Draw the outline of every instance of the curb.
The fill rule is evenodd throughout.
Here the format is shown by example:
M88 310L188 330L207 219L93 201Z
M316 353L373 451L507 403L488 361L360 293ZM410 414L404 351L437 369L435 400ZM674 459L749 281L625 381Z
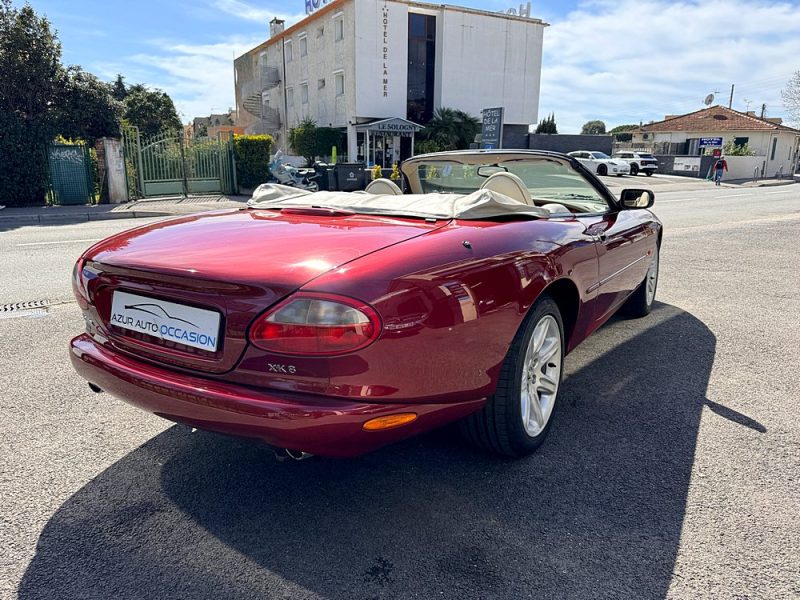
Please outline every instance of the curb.
M150 210L140 210L142 211L119 212L110 212L95 214L87 213L63 215L36 215L0 216L0 225L14 225L18 226L29 225L68 224L96 221L113 220L123 219L174 216L174 214L169 212Z

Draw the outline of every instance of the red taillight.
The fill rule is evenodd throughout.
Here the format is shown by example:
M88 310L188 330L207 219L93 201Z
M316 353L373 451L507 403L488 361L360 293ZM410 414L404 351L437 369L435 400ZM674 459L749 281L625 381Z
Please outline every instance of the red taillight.
M285 354L320 355L331 355L347 353L363 348L375 340L380 332L380 320L375 310L363 303L344 297L310 293L296 295L281 303L257 319L250 329L250 340L256 346L267 351Z
M84 282L83 273L83 268L86 260L81 256L76 263L73 270L72 281L73 292L80 306L84 309L88 308L89 296Z

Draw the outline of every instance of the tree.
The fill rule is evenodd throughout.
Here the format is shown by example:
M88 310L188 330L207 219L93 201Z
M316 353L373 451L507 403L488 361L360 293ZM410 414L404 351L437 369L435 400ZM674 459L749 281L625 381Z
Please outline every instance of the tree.
M120 74L118 74L116 79L112 85L112 94L115 99L121 102L124 101L128 94L128 90L124 82L124 77Z
M114 98L112 86L100 80L92 74L84 71L79 66L69 66L64 75L63 86L55 108L58 129L58 133L67 138L84 140L92 145L97 138L109 136L118 136L123 105Z
M3 204L14 205L38 204L42 202L47 185L48 168L44 153L46 144L56 136L56 116L52 108L64 76L61 61L61 46L47 19L38 16L28 4L16 10L9 0L0 0L0 100L0 186Z
M137 127L141 135L152 136L161 132L181 130L182 125L172 100L166 93L158 89L151 90L140 84L129 86L127 96L124 101L124 118L128 123Z
M800 123L800 71L796 71L785 88L781 92L783 102L786 109L793 121Z
M604 122L599 120L593 120L589 121L582 126L581 134L594 135L601 135L606 133L606 126Z
M298 155L303 156L306 160L309 166L313 163L317 153L318 146L316 122L308 116L295 127L289 130L289 142L294 152Z
M639 125L635 124L623 124L615 127L608 132L613 135L616 141L622 142L626 142L632 140L632 131L639 129Z
M419 136L423 142L433 142L435 146L443 150L467 149L480 131L481 127L480 121L475 117L463 111L446 107L440 107L434 111L433 116Z
M338 146L341 140L342 133L337 128L323 127L318 127L316 130L316 156L327 156L331 154L331 150L333 146Z
M723 154L727 156L754 156L755 152L749 149L749 143L739 144L735 144L734 139L731 138L726 141L723 147Z
M539 123L535 131L536 134L557 134L558 132L556 123L554 113L552 113L547 117L542 119Z

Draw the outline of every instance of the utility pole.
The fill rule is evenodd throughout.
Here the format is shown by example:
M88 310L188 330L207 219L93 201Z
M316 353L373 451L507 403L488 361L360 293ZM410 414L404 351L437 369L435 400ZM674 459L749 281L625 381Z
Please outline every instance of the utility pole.
M734 90L735 84L733 84L732 83L731 88L729 103L729 109L733 108L732 107L734 92Z
M762 106L760 118L763 119L765 118L766 106L765 102L764 104L763 102Z

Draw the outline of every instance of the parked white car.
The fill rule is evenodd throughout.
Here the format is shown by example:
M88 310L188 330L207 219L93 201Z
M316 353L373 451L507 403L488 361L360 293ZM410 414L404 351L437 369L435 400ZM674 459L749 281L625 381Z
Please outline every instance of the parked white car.
M623 160L629 163L631 175L636 175L642 171L645 175L650 176L658 169L658 162L654 155L646 152L630 151L620 151L614 154L613 158Z
M603 152L595 151L574 151L567 154L576 159L588 169L594 173L602 176L607 175L615 175L620 176L630 174L630 165L626 161L613 159Z

